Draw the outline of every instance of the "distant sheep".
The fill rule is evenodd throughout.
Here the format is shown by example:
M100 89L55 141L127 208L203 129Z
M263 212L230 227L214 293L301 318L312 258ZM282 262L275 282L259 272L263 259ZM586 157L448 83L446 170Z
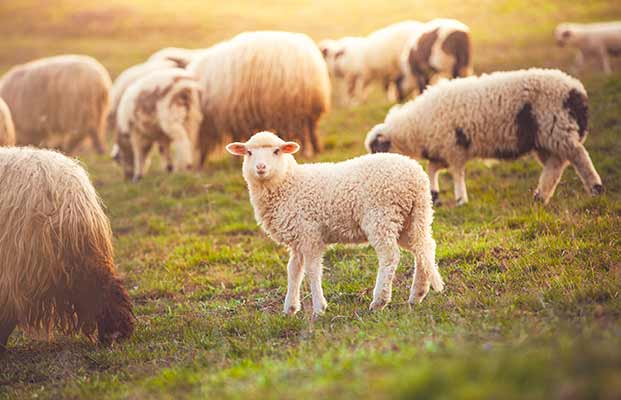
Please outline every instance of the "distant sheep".
M102 154L104 150L105 127L109 104L110 77L104 67L94 59L86 56L66 55L41 59L14 67L0 79L0 96L8 105L12 115L16 133L16 144L21 145L32 145L62 149L66 153L72 153L85 137L90 137L97 152Z
M351 38L343 44L335 58L335 68L343 77L347 83L349 93L352 99L365 100L369 84L374 81L380 81L387 92L392 83L396 84L402 75L400 59L402 50L409 38L423 27L422 23L415 21L403 21L378 30L362 38Z
M448 79L469 76L473 74L472 59L472 47L470 29L464 24L458 21L450 19L435 19L425 24L416 34L411 36L401 53L401 69L403 78L398 80L397 86L399 101L402 101L416 88L421 94L429 84L444 78Z
M0 149L0 187L11 190L0 190L0 291L0 351L6 349L8 338L17 325L29 332L45 332L49 335L55 329L67 334L82 332L88 337L106 344L129 337L135 327L130 299L115 271L109 221L103 211L98 197L85 171L77 162L53 151L28 148L9 147Z
M305 273L309 275L314 315L322 314L327 306L321 284L322 258L327 245L334 243L353 243L368 242L375 248L379 261L379 269L370 309L383 309L391 299L392 283L400 257L399 246L414 253L417 262L409 299L410 303L420 303L431 287L440 292L444 285L435 262L435 242L432 236L432 201L429 189L429 179L417 162L406 157L392 154L368 155L337 163L298 164L293 156L300 146L294 142L286 142L269 132L259 132L245 143L230 143L226 149L232 154L244 157L243 170L257 221L272 239L287 246L291 255L288 266L288 287L284 307L284 313L295 314L300 308L300 287Z
M4 101L0 97L0 146L11 146L15 145L15 135L14 128L10 111L8 107Z
M453 176L457 205L468 202L465 181L465 163L474 158L515 159L533 151L544 166L534 198L548 203L565 169L570 162L579 174L587 191L595 195L603 192L602 182L583 144L587 136L588 114L587 94L581 82L557 70L529 69L444 81L426 90L422 95L389 113L384 123L376 126L369 132L365 144L370 152L397 152L416 158L429 160L429 172L433 197L437 202L439 192L438 172L447 167Z
M198 56L205 50L201 48L197 49L191 49L172 47L168 47L157 51L148 58L147 62L162 61L171 61L176 63L180 68L184 68L188 65Z
M559 46L563 47L567 45L578 48L578 52L576 58L576 68L580 71L584 65L585 58L599 59L601 63L603 71L607 74L611 74L609 55L616 56L621 56L621 22L615 22L585 24L565 23L558 25L555 31L555 37Z
M177 171L190 169L197 164L200 157L198 146L198 134L202 118L201 107L201 89L195 77L184 69L169 68L154 71L139 79L127 88L119 104L117 122L119 153L119 160L124 170L126 178L131 178L135 181L140 179L148 169L149 155L152 145L157 142L164 151L169 170Z
M284 137L298 140L302 143L310 143L306 155L316 154L321 150L317 126L318 120L330 107L330 82L326 64L316 45L307 35L287 32L261 31L240 34L207 50L187 68L199 78L204 91L203 108L204 119L201 134L203 153L202 159L228 135L232 135L233 140L243 140L250 134L267 129L272 130Z

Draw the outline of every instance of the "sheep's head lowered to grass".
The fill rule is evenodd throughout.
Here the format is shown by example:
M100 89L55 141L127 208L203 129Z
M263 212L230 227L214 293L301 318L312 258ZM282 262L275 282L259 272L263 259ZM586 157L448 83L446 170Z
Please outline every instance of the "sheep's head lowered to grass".
M234 142L227 145L226 148L228 152L234 155L244 157L243 168L243 176L248 183L259 182L272 182L279 181L287 172L291 165L295 164L294 154L300 149L300 145L295 142L287 142L270 132L264 131L253 135L246 143L238 142Z

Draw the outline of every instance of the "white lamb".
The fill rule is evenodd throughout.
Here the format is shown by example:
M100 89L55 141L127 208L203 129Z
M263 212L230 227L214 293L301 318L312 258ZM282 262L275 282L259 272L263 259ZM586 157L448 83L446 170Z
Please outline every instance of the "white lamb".
M443 282L435 262L435 242L432 236L432 202L429 190L429 179L417 162L401 155L368 155L338 163L321 163L298 165L293 155L300 147L297 143L283 141L271 132L259 132L244 143L236 142L225 147L232 154L244 157L243 170L257 221L272 239L287 246L291 255L288 266L288 287L284 307L284 313L293 314L300 310L300 286L305 272L309 275L314 315L322 314L327 306L321 286L322 259L326 246L332 243L353 243L368 242L374 247L379 259L379 269L370 309L383 309L391 299L392 282L400 257L399 245L416 255L417 263L409 299L409 303L418 303L427 295L430 285L439 292L443 289Z
M438 172L447 167L453 177L457 205L466 203L468 199L465 182L465 166L467 161L474 158L515 159L533 151L544 166L534 198L548 203L565 169L570 162L579 174L588 192L596 195L603 192L602 182L583 144L587 136L588 108L587 94L581 82L557 70L529 69L444 81L426 90L422 95L389 113L384 123L374 127L367 136L365 144L370 152L396 152L429 160L429 174L434 202L439 199Z
M585 58L599 59L602 65L603 71L607 74L611 74L609 55L616 56L621 56L621 21L613 22L585 24L565 23L558 25L555 31L555 37L559 46L563 47L567 45L578 48L578 52L576 56L576 67L578 71L583 69Z

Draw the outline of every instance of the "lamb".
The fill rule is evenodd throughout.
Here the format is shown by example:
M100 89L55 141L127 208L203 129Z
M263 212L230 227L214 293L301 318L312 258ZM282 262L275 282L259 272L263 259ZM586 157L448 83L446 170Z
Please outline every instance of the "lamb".
M567 23L559 24L555 31L555 37L559 46L563 47L567 45L578 48L578 52L576 56L576 70L581 71L584 65L585 58L599 59L602 65L603 71L607 74L611 73L610 62L608 56L621 56L621 22L616 21L615 22L584 24Z
M58 148L67 153L72 153L86 136L90 137L97 152L103 155L106 118L109 105L109 92L111 84L109 74L101 64L91 57L75 55L65 55L41 59L14 67L0 79L0 95L8 105L12 115L15 128L17 145L32 145Z
M318 154L321 149L317 128L318 119L329 109L331 88L326 64L315 44L306 34L274 31L259 31L239 34L229 41L220 43L207 50L187 68L199 78L204 91L203 106L203 124L201 128L201 165L207 154L214 149L226 135L231 135L234 141L246 139L249 133L270 129L287 138L296 138L304 143L310 143L306 155Z
M190 49L174 47L168 47L157 51L150 56L147 61L148 63L152 62L163 61L171 61L176 63L178 67L184 68L188 65L198 56L205 50L201 48L197 49Z
M367 155L339 163L321 163L298 165L293 155L300 147L297 143L284 141L271 132L259 132L244 143L236 142L225 146L231 154L244 157L243 176L247 183L251 201L257 221L270 238L289 247L288 287L284 305L284 313L295 314L300 308L300 286L305 272L309 275L314 315L321 315L328 306L321 287L322 259L326 246L332 243L358 243L367 241L375 248L380 264L371 306L372 311L383 309L391 299L392 283L400 256L399 246L416 254L417 262L409 299L412 304L421 302L431 287L440 292L444 285L435 262L435 242L432 236L432 205L428 178L418 163L404 156L387 154Z
M177 67L154 71L139 79L126 90L119 105L117 122L119 153L119 162L123 167L126 178L138 181L148 169L150 149L155 142L159 143L168 162L168 169L173 171L188 170L198 163L200 157L198 146L198 134L202 118L200 99L202 90L197 80L187 71Z
M387 91L392 83L397 83L401 76L400 56L403 48L409 38L424 26L421 22L408 20L385 27L374 32L363 38L350 39L342 48L342 54L336 56L335 66L343 75L349 88L350 96L355 99L366 100L367 88L372 81L381 81Z
M412 36L404 47L401 54L401 65L402 79L398 80L397 86L398 98L401 103L416 87L419 93L423 92L428 85L434 83L443 78L453 78L469 76L473 74L471 36L469 27L459 21L451 19L435 19L427 23Z
M434 202L439 200L438 172L446 167L453 176L455 196L458 205L467 203L468 199L465 182L465 165L468 160L476 158L516 159L533 151L543 167L534 199L548 203L567 165L571 163L581 178L587 191L596 196L604 191L602 183L583 144L588 132L588 103L587 94L581 82L558 70L528 69L444 81L428 89L420 96L389 113L384 123L377 125L368 133L365 143L368 152L397 152L416 158L429 160L428 170Z
M28 332L43 332L49 335L54 328L66 334L82 332L92 340L96 339L105 344L130 337L134 328L134 317L131 302L115 270L110 226L99 199L86 173L79 163L57 152L26 147L0 147L0 187L11 189L0 191L0 282L0 351L5 350L9 336L18 325Z
M11 114L9 109L5 102L0 98L0 146L13 146L15 143L15 137L14 126L12 120Z

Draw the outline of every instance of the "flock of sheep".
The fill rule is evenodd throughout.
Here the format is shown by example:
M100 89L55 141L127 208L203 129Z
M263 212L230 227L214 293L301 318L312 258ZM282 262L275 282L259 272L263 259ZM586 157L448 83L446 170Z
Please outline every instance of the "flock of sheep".
M454 178L456 204L466 204L465 165L469 159L514 159L533 152L544 167L534 197L547 204L568 164L575 168L589 193L596 195L603 192L602 182L583 144L588 132L588 97L581 82L558 70L529 69L473 76L472 38L468 26L456 20L438 19L427 22L403 21L364 36L314 42L304 34L281 32L246 32L204 50L166 48L120 74L113 84L106 69L92 57L71 55L51 57L16 66L0 78L0 188L0 338L0 352L17 325L30 332L79 332L105 343L130 337L135 323L130 299L117 275L112 256L111 229L92 184L80 164L59 152L19 146L48 147L70 154L88 137L99 154L104 152L107 132L114 136L113 158L119 162L127 179L139 180L147 171L152 147L158 147L170 172L200 168L209 154L231 139L226 151L244 158L243 171L257 221L272 239L289 247L288 282L284 311L290 315L300 310L300 287L305 274L309 276L314 315L321 315L327 306L321 283L323 254L328 244L369 242L378 254L379 268L371 309L381 309L389 303L401 247L417 256L409 302L420 303L431 288L440 292L445 286L435 261L436 244L432 236L433 204L439 202L438 171L447 168ZM401 102L411 95L415 99L393 107L382 123L369 130L364 145L370 154L338 163L298 164L293 156L300 148L308 158L322 151L316 123L330 109L331 87L336 80L345 83L345 96L353 102L364 101L371 82L381 83L390 97ZM560 43L574 44L585 55L598 54L606 72L610 71L607 54L621 51L621 24L582 26L561 24L555 33ZM415 159L429 160L427 174Z

